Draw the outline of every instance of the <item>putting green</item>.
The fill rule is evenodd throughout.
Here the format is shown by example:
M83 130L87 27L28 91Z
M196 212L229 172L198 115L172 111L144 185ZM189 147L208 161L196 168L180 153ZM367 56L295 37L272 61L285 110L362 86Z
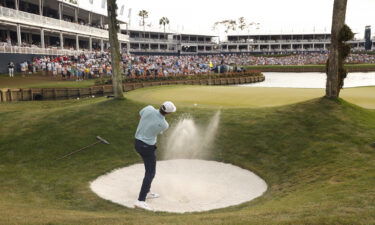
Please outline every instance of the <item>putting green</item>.
M145 103L158 104L166 100L172 101L181 106L190 106L216 108L246 108L269 107L285 105L301 102L311 99L321 97L325 95L325 89L280 88L243 87L231 86L182 86L174 85L170 86L153 87L140 89L126 93L126 97L132 100ZM366 108L370 108L375 109L375 87L362 87L358 88L352 88L344 89L341 93L342 98L350 102Z

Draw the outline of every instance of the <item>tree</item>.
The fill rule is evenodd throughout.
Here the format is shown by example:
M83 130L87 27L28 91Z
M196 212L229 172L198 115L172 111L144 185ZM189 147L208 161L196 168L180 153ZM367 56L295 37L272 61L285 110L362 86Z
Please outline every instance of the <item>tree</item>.
M216 22L214 23L213 30L215 30L219 25L224 26L225 30L225 33L228 33L229 30L233 30L234 32L236 30L237 22L234 20L232 20L228 19L230 20L225 20Z
M120 65L120 58L121 60L120 52L120 48L117 33L118 35L119 29L119 27L117 19L117 15L116 11L117 9L116 0L108 0L107 11L108 11L109 25L109 40L110 44L111 54L112 78L113 90L115 98L116 99L122 99L124 98L123 94L122 79Z
M142 27L143 25L143 30L145 33L145 21L148 17L149 16L149 12L145 10L141 10L141 12L140 10L138 16L141 17L142 21L141 22Z
M247 28L248 24L247 26L246 19L243 17L239 17L238 20L238 28L242 31Z
M331 34L331 43L329 57L327 61L326 70L327 75L326 88L326 93L325 97L333 99L337 99L342 88L347 74L346 70L344 68L344 62L345 58L349 55L350 51L350 46L344 42L353 39L354 35L350 29L345 23L347 0L334 0Z
M165 32L165 26L169 24L170 21L169 20L167 17L162 17L159 21L159 25L163 25L164 29L164 34Z

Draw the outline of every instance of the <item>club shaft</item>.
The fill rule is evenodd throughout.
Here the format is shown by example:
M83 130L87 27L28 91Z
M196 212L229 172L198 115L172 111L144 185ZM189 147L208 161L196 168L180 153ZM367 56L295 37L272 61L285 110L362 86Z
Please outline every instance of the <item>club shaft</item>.
M102 141L98 141L82 148L72 152L68 154L63 156L63 157L56 159L59 160L63 159L69 156L79 152L85 149L95 145L101 142Z

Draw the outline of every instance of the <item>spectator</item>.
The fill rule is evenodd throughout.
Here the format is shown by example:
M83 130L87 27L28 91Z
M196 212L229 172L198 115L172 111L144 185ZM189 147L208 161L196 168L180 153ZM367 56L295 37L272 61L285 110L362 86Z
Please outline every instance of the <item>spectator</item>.
M14 64L11 60L8 64L9 77L14 77Z

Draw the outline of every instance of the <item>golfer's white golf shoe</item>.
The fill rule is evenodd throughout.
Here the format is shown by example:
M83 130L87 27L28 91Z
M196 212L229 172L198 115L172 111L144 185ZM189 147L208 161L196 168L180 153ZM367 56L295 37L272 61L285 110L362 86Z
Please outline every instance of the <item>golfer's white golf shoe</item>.
M134 203L134 207L137 208L138 208L150 211L155 211L144 201L138 201L138 200Z
M151 192L149 192L146 197L146 199L153 199L158 198L161 196L159 194Z

